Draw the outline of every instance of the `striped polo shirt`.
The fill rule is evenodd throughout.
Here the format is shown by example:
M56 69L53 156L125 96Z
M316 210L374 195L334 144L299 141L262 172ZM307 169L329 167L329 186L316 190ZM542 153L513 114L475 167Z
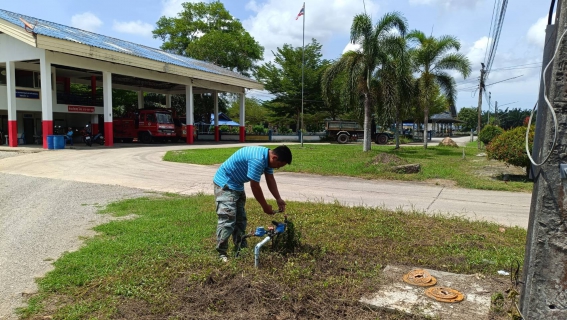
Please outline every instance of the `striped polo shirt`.
M244 191L244 183L248 182L251 180L259 182L263 173L273 174L273 169L268 166L269 162L268 161L269 149L265 147L255 146L250 146L248 147L243 147L237 151L222 164L217 171L213 179L214 183L221 187L227 185L231 190Z

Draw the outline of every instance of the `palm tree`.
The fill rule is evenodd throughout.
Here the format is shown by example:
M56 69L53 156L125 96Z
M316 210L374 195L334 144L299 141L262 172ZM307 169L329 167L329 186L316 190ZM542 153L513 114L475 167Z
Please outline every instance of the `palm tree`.
M348 90L351 96L351 104L355 104L362 97L364 104L364 138L363 151L370 151L372 136L370 131L371 125L371 108L373 104L371 83L373 75L376 71L381 59L384 54L385 44L392 36L395 30L403 36L406 32L407 28L406 20L397 12L385 14L373 28L372 24L372 20L370 16L366 14L360 14L355 16L351 27L351 42L359 46L359 50L346 52L342 57L330 66L323 75L322 82L323 97L329 96L332 86L333 79L343 73L347 74L348 80L346 81Z
M455 37L446 35L436 39L434 36L426 37L423 32L416 30L407 35L408 40L416 42L417 46L412 49L412 55L414 66L419 73L418 84L422 93L420 98L424 111L424 124L425 128L423 138L423 142L424 148L427 148L427 143L426 130L429 118L429 110L435 98L434 87L437 86L446 97L449 103L452 115L456 117L456 110L455 106L456 96L456 84L454 78L447 72L452 71L457 71L465 78L470 74L471 70L470 61L462 54L450 51L460 49L460 43Z
M402 117L406 117L409 112L412 98L414 92L415 80L412 74L410 54L409 55L406 40L403 36L396 36L388 40L389 47L385 54L380 62L380 68L376 74L376 78L378 82L377 88L378 104L377 114L380 114L381 119L387 118L394 121L396 125L395 136L396 149L399 149L399 136L402 129Z

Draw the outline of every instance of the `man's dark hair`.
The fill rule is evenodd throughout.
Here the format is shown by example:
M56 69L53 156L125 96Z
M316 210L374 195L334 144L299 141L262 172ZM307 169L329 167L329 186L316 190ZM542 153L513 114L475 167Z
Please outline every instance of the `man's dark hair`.
M278 160L284 162L288 164L292 164L292 155L291 151L287 146L283 145L279 146L272 151L278 158Z

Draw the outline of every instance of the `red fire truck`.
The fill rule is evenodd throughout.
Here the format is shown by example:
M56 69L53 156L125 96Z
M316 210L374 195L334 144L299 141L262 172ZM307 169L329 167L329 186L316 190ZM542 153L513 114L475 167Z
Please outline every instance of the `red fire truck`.
M187 131L186 118L185 116L181 117L176 117L174 116L175 131L176 135L178 141L186 141L187 139ZM193 134L194 140L196 140L198 135L198 129L195 125L193 132L194 130Z
M154 141L163 141L172 140L176 138L174 123L171 111L167 110L152 110L142 109L133 113L129 113L124 117L114 118L113 125L114 139L126 142L131 142L135 139L143 143L150 143Z

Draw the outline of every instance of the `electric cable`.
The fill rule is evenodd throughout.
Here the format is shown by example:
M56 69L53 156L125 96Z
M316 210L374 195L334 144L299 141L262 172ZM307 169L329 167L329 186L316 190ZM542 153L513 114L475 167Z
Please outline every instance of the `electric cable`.
M555 112L547 96L546 91L547 91L546 86L545 75L549 67L554 60L561 46L559 45L556 45L555 53L545 68L542 74L544 99L553 117L554 125L554 137L552 145L547 155L541 163L536 163L533 159L529 150L529 131L534 113L538 105L537 101L532 110L528 123L528 126L526 132L525 145L526 151L531 163L535 166L540 166L546 163L552 153L557 141L558 123L557 117ZM558 41L559 44L560 44L563 38L567 32L566 28Z

